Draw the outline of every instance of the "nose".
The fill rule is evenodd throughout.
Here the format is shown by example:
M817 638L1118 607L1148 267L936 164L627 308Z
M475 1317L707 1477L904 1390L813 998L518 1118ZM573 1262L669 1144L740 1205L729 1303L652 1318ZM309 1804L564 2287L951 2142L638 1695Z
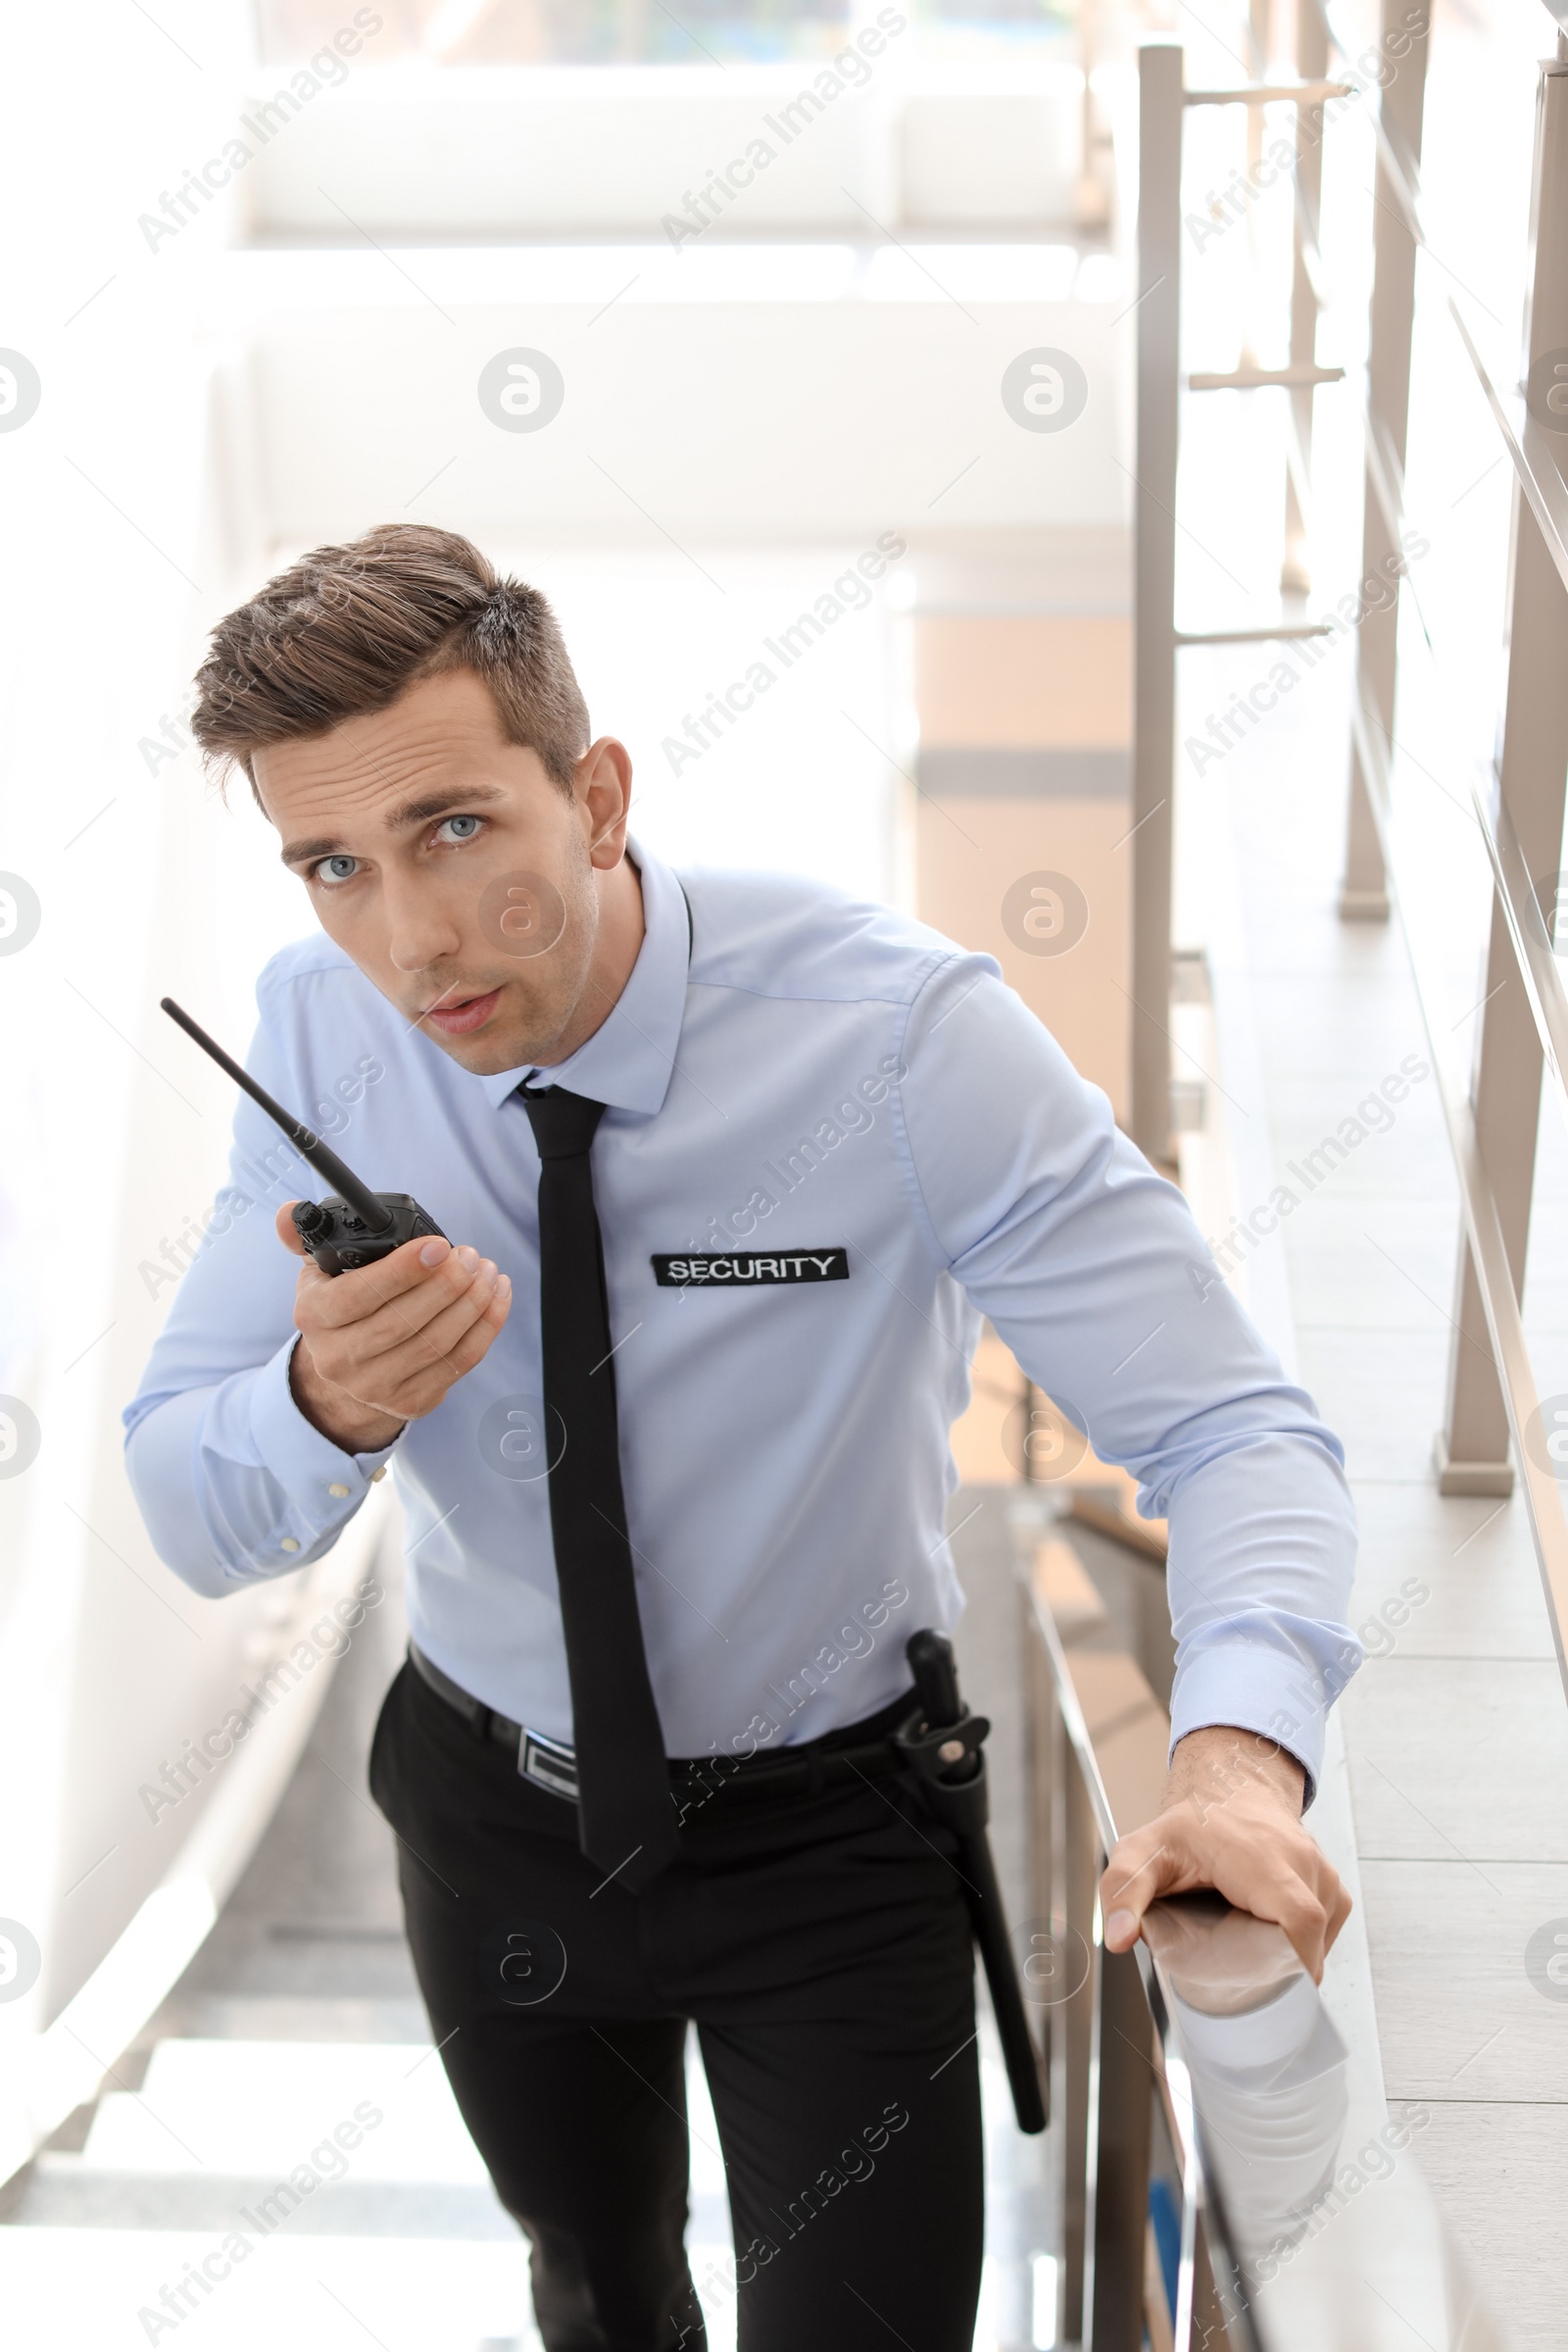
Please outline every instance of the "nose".
M422 880L388 885L389 954L393 965L402 972L416 973L457 956L462 943L462 929L438 891Z

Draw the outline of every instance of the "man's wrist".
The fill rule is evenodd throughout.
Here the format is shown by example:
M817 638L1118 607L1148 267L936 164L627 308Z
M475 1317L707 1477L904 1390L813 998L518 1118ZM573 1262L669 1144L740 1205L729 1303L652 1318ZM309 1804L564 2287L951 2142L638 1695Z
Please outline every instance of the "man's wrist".
M288 1371L290 1393L296 1407L313 1428L347 1454L380 1451L393 1444L407 1425L403 1420L364 1403L319 1375L303 1339L292 1349Z
M1274 1798L1299 1819L1303 1808L1307 1776L1298 1760L1271 1739L1232 1726L1204 1726L1186 1735L1178 1743L1171 1758L1165 1792L1166 1808L1186 1799L1203 1813L1250 1788Z

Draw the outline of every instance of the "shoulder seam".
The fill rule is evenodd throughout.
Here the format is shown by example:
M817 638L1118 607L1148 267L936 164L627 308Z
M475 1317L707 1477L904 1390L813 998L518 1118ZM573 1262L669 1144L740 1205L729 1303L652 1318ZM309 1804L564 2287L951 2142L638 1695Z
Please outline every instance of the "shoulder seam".
M766 987L740 980L702 978L695 971L688 975L688 989L704 988L756 997L764 1001L834 1004L853 1005L878 1004L911 1008L929 982L944 965L962 960L974 952L955 946L928 950L911 971L909 985L893 995L877 988L839 995L825 995L808 988Z
M894 1131L912 1196L917 1222L925 1230L934 1262L940 1270L951 1274L953 1261L937 1229L920 1176L905 1107L901 1082L893 1106ZM906 1049L915 1006L926 986L936 977L943 964L956 959L951 956L933 957L914 999L907 1004L900 1039L899 1057L907 1070ZM971 952L959 951L959 956Z

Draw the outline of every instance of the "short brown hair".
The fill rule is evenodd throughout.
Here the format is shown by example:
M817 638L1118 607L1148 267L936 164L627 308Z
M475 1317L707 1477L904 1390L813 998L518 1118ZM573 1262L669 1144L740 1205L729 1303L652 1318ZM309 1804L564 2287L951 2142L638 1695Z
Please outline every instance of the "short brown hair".
M470 669L488 685L508 740L534 750L554 781L569 791L576 762L589 742L589 715L554 612L541 592L498 573L483 555L463 536L423 525L383 525L347 544L326 546L308 553L217 625L198 674L192 731L210 765L240 764L256 790L252 755L263 747L322 734L346 719L382 710L417 680L451 671Z

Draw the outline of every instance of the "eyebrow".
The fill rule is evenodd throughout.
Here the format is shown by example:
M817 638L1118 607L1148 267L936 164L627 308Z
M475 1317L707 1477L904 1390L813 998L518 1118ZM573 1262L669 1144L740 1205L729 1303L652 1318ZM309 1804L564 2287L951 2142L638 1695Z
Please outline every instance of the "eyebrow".
M402 832L451 812L503 802L508 796L500 787L480 785L463 789L456 788L429 793L400 804L389 811L384 821L387 831ZM284 844L279 857L284 865L310 864L345 850L340 837L323 835Z

